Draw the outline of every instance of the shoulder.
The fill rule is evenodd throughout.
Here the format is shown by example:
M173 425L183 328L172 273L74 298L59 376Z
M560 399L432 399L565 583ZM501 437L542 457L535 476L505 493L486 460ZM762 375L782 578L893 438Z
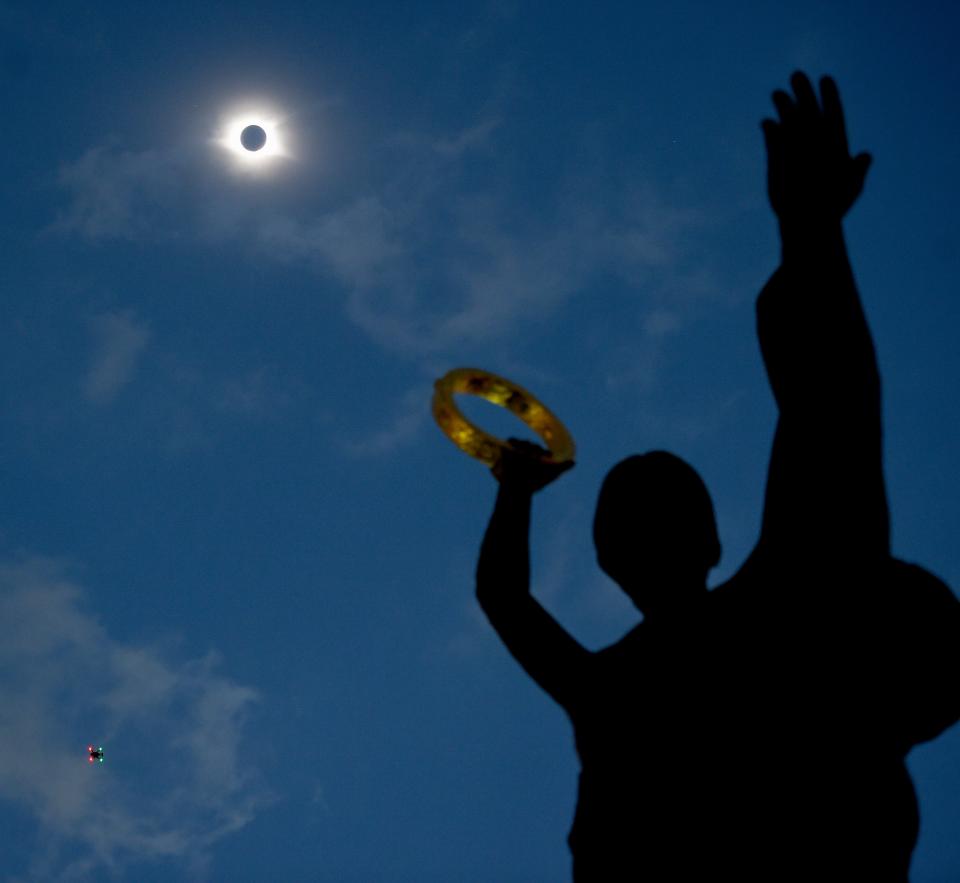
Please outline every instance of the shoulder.
M755 308L758 317L761 321L782 311L784 307L784 293L792 288L794 281L790 273L781 265L773 273L764 285L757 297Z
M737 618L751 613L772 596L770 589L770 569L763 566L762 556L755 550L734 575L708 592L707 611L711 619L724 618Z
M593 660L600 665L610 664L634 654L644 645L645 625L641 622L631 629L615 642L592 653Z
M886 573L893 584L910 586L932 598L936 597L945 602L956 602L957 598L945 581L920 565L891 557L886 566Z
M901 627L915 626L934 631L956 628L960 612L960 602L946 582L922 566L897 559L891 559L878 571L874 589L883 601L890 614L896 617Z

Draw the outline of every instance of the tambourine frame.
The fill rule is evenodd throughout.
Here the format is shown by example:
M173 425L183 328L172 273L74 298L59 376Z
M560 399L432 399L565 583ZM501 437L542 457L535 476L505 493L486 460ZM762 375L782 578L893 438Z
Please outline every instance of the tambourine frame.
M576 451L572 437L556 416L524 388L502 377L482 369L458 368L451 371L436 381L432 405L434 418L443 431L460 449L491 467L497 464L507 443L477 427L465 418L456 405L453 395L460 394L475 395L512 412L542 439L550 454L545 460L558 463L572 460Z

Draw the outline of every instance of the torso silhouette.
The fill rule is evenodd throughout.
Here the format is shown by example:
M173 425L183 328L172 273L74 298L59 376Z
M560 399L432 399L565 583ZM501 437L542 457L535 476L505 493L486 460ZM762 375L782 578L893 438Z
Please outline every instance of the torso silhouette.
M960 717L956 676L959 670L960 607L948 587L921 568L891 559L881 453L879 381L873 350L843 249L811 256L809 267L781 267L758 298L759 336L780 416L771 459L761 538L754 553L733 578L705 596L697 612L674 622L644 622L615 645L591 656L569 708L582 765L577 811L570 838L576 880L709 880L722 873L743 880L905 881L918 827L917 804L903 758L914 744L933 737Z
M709 676L702 668L703 624L686 619L683 623L642 623L616 644L591 656L575 699L567 709L574 726L576 745L582 764L576 814L569 839L577 880L663 879L666 871L688 880L707 846L702 841L708 809L701 797L718 767L709 761L716 759L710 731L703 726Z
M809 592L796 594L794 603L747 601L754 591L801 588L783 579L772 585L748 570L707 596L700 615L672 628L642 623L617 644L591 656L575 699L568 707L582 764L576 815L569 839L577 880L692 880L736 873L739 881L829 880L905 881L918 828L916 799L902 759L911 746L934 736L957 719L956 672L957 603L949 589L920 568L891 560L884 569L865 574L869 604L836 604L817 610Z
M740 571L681 617L651 617L610 648L589 654L529 595L528 535L530 498L503 481L478 565L478 597L493 626L521 665L570 715L582 765L577 810L570 838L577 883L614 880L687 881L707 880L905 883L918 825L917 803L903 760L912 746L933 737L960 718L960 605L948 587L924 569L891 558L882 458L880 381L873 346L848 261L840 222L795 212L781 226L784 259L757 299L758 333L765 366L779 412L769 467L760 540ZM806 145L806 134L778 160L795 161ZM768 154L776 157L776 131L769 129ZM788 196L804 206L802 181Z

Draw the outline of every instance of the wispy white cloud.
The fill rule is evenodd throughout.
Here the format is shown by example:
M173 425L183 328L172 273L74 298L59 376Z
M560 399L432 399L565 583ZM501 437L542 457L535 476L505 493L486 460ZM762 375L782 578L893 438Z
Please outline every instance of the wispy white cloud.
M654 304L665 295L666 267L674 266L683 258L679 241L703 219L696 213L665 210L661 214L652 200L640 210L621 207L607 215L581 199L567 201L548 221L519 217L505 198L462 196L452 197L444 207L432 198L411 222L414 227L396 231L397 249L370 284L354 286L347 294L347 315L385 348L424 358L472 344L516 337L557 314L602 274L611 274L642 286L644 299ZM447 228L430 249L421 245L430 235L414 225L443 213ZM688 292L704 290L705 276L698 274L696 287L687 287Z
M182 171L187 157L182 151L124 151L105 146L98 146L88 150L78 159L61 167L58 177L59 184L70 198L57 217L51 229L61 232L78 234L90 240L155 238L168 232L162 223L163 211L171 207L183 193Z
M642 323L645 333L653 337L662 337L679 329L683 323L681 317L676 311L663 308L656 308L647 315Z
M491 135L500 125L500 120L493 117L482 120L476 124L463 130L452 137L444 137L436 140L433 145L435 151L442 155L450 157L458 157L465 152L487 143Z
M363 287L376 283L382 268L401 254L402 248L392 227L390 212L376 196L365 196L307 223L276 215L261 222L256 233L258 243L266 254L278 259L302 261L328 271L349 286Z
M202 209L183 182L191 180L189 151L137 154L96 148L60 172L69 199L57 227L95 240L152 234L164 239L186 229L199 238L234 238L257 250L264 259L302 264L337 281L346 316L385 348L422 360L473 343L509 337L558 312L600 274L612 274L643 287L646 297L656 299L687 254L686 238L705 220L696 209L668 207L649 184L612 191L597 181L576 181L565 194L559 184L555 209L548 214L518 206L507 188L489 187L482 197L463 183L463 169L469 156L492 146L501 125L499 117L490 116L446 137L408 135L386 139L378 149L387 151L382 174L363 188L319 209L247 205L229 188L203 191ZM166 186L174 169L179 183Z
M426 148L445 158L457 158L469 151L490 145L492 134L502 125L502 120L497 116L489 115L456 133L432 137L421 133L409 132L401 133L392 139L394 143L408 147Z
M131 237L234 242L261 260L301 266L325 280L318 293L339 300L344 316L383 349L419 364L424 371L438 377L455 355L499 347L498 363L509 361L515 342L562 317L569 303L613 279L637 292L632 317L621 314L636 332L607 334L596 343L597 367L611 392L647 394L656 388L664 355L678 332L707 308L720 285L694 254L699 232L710 221L700 208L668 204L656 187L634 174L617 187L601 180L602 166L559 182L550 196L550 211L518 204L508 185L468 186L468 170L480 162L496 167L502 116L490 114L448 136L403 134L369 147L384 154L378 172L357 188L345 186L306 202L280 187L270 202L208 174L199 189L187 187L206 158L181 147L164 155L152 151L138 154L101 148L89 152L61 173L68 200L58 228L94 241ZM342 452L351 457L381 456L415 440L429 420L429 388L411 392L367 434L341 441ZM145 342L113 319L115 346L109 357L107 347L83 384L90 401L109 403L130 376ZM218 396L215 408L220 416L261 417L274 410L280 386L263 374L233 377ZM193 407L184 404L168 423L186 448L209 443L215 432Z
M592 558L577 560L578 556L592 552L586 539L576 533L583 527L584 513L580 507L574 506L567 510L549 530L542 549L533 545L532 552L531 592L546 609L576 636L578 624L567 617L579 595L578 579L592 563ZM488 653L498 653L499 640L475 598L471 598L464 603L460 628L443 644L443 652L461 659L476 659Z
M292 381L284 377L272 366L261 365L223 382L221 392L216 401L216 408L220 411L229 414L252 419L266 418L276 413L290 403L293 395Z
M103 405L113 400L123 387L130 383L133 378L138 361L149 339L149 331L146 325L137 320L131 312L113 313L100 314L93 321L93 328L96 340L95 349L90 367L82 380L81 387L84 396L93 403Z
M400 447L410 442L418 433L430 415L429 406L432 391L427 387L418 386L407 391L400 399L394 412L384 417L381 425L366 434L341 441L341 448L348 456L358 458L380 456L391 453Z
M585 631L589 631L590 639L586 643L593 649L599 649L616 641L640 621L643 617L618 585L595 566L587 572L578 587L579 594L572 607L578 620L585 624Z
M192 879L202 879L212 844L246 826L272 798L247 760L241 762L240 745L258 692L218 673L220 661L215 653L184 662L174 662L166 651L113 638L86 607L85 593L57 562L38 559L0 566L0 740L8 748L0 753L0 797L31 817L41 830L40 845L24 881L131 879L130 864L172 859L181 861ZM106 763L90 765L85 754L90 742L104 745Z

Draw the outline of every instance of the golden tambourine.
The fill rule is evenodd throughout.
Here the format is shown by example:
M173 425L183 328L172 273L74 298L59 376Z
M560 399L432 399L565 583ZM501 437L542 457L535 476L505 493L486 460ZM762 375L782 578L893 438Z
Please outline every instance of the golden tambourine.
M559 419L530 393L515 383L483 370L471 368L458 368L451 371L436 381L432 405L433 417L444 432L461 450L492 467L498 462L508 443L483 431L468 421L455 405L454 394L475 395L512 412L541 438L550 452L549 462L564 462L574 459L575 447L572 438Z

